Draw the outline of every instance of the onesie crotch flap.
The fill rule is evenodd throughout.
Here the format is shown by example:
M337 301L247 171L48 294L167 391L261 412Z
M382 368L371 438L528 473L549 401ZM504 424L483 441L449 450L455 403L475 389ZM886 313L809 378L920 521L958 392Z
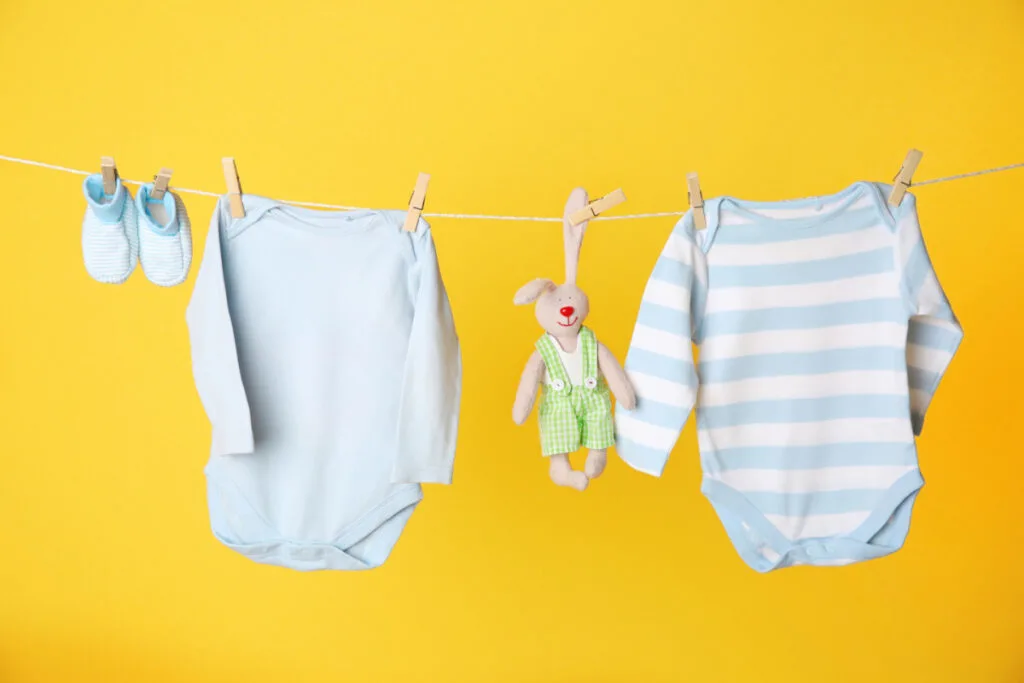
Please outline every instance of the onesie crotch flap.
M790 537L777 526L742 493L707 474L703 478L702 491L710 501L741 558L755 571L766 572L783 567L800 565L835 566L883 557L901 548L908 534L913 503L924 482L918 469L914 467L881 494L872 509L866 512L862 522L850 531L832 536Z

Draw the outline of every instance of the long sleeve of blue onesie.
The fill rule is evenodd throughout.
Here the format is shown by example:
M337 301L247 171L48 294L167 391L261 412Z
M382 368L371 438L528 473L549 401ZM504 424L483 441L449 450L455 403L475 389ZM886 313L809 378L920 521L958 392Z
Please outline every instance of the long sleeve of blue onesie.
M427 230L412 237L416 261L410 272L415 301L415 307L404 371L398 425L398 452L393 471L393 482L451 483L461 394L461 361L452 313L440 274L434 245Z
M254 446L249 406L241 376L232 322L229 310L223 270L221 224L231 218L219 204L213 215L191 301L186 310L186 319L190 332L193 376L198 394L212 427L211 456L252 453Z

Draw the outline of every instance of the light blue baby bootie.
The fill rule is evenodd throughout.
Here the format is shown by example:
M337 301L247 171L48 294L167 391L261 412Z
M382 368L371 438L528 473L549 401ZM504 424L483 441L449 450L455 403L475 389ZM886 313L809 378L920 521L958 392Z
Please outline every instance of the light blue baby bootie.
M147 183L140 187L136 199L140 245L140 261L147 278L155 284L167 287L181 284L187 278L192 260L192 246L189 219L184 205L179 196L167 190L161 199L152 199L153 183Z
M115 192L111 195L105 194L101 174L94 174L86 177L82 187L87 206L83 223L82 242L83 254L86 270L92 278L102 283L115 284L123 283L133 271L139 254L138 228L135 207L130 194L118 177Z

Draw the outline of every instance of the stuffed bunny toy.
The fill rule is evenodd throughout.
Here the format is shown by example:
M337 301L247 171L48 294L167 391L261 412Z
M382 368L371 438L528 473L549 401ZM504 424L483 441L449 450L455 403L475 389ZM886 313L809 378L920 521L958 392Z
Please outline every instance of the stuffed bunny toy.
M550 459L550 477L557 484L582 491L603 472L607 461L607 448L615 443L610 390L623 407L632 410L635 406L635 393L622 367L611 353L583 323L589 312L589 299L576 283L580 251L587 222L572 227L570 214L588 205L588 195L584 189L574 189L565 206L563 224L565 255L565 283L557 286L549 279L536 279L525 285L515 294L514 303L519 306L535 302L535 316L545 332L526 364L518 389L513 409L513 421L521 426L531 412L540 383L545 385L539 408L542 454ZM590 450L583 471L573 470L568 456L582 446Z

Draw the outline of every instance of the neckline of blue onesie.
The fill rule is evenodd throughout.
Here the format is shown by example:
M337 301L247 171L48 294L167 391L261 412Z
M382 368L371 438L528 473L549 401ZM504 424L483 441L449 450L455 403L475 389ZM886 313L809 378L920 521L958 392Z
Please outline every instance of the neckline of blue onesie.
M770 225L773 230L792 230L810 233L835 219L842 217L850 207L866 196L882 220L891 228L895 228L896 223L879 185L863 181L858 181L834 194L774 201L748 200L727 196L718 197L705 201L707 228L703 232L701 247L705 254L709 251L721 225L721 215L726 209L731 213L739 213L749 220L750 228L758 228ZM756 211L758 210L775 211L817 209L822 210L829 206L829 211L819 216L805 217L770 217ZM693 231L692 211L683 216L687 227Z

